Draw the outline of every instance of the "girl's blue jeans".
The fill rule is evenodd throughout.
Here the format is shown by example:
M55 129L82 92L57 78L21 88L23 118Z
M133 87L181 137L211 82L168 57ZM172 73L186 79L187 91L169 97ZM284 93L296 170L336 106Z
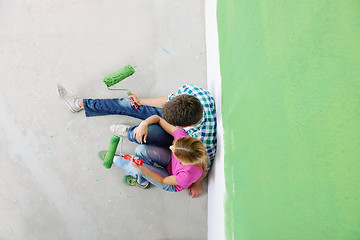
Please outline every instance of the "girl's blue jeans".
M161 108L158 108L150 106L140 106L137 110L132 106L128 98L123 98L119 99L118 98L114 99L83 99L84 110L87 117L99 116L112 115L124 115L129 116L143 120L153 115L157 115L162 117L161 112ZM148 135L146 140L146 144L156 146L168 148L172 144L173 136L164 131L158 124L153 124L148 127ZM134 137L134 131L137 126L134 126L129 129L128 134L128 139L133 142L140 144Z
M170 163L172 154L170 150L165 148L153 146L145 145L138 145L135 150L135 155L144 161L143 165L151 170L160 174L165 177L170 176L166 168L169 163ZM159 183L153 180L149 177L143 174L132 165L130 161L125 159L122 157L117 156L115 159L115 164L123 169L130 175L137 178L138 183L142 184L148 181L154 185L166 191L172 192L176 192L175 185L168 185Z

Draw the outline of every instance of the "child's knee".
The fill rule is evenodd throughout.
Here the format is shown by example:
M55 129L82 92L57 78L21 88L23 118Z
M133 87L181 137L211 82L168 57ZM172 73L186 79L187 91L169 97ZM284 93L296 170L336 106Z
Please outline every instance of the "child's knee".
M132 106L129 99L127 97L123 97L123 98L118 99L118 104L122 106L123 107L127 108L131 108Z
M135 149L135 155L141 159L143 159L146 155L147 157L147 146L145 145L138 145Z

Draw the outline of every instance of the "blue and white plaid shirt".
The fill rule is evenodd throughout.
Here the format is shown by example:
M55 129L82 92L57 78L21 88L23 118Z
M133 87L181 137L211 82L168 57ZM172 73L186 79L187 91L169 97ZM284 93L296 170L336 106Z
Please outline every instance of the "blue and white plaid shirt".
M189 84L185 85L181 86L175 94L171 94L167 97L167 101L169 101L178 95L187 94L191 95L199 99L203 106L204 113L203 114L203 119L198 125L190 127L185 127L184 129L190 137L194 137L200 139L203 143L206 149L209 156L208 171L211 167L215 156L217 143L216 126L216 113L215 102L213 98L209 92L199 87Z

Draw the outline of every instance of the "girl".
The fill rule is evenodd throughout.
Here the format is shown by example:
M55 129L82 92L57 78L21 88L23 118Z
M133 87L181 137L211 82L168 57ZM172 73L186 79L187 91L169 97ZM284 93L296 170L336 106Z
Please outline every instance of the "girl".
M143 188L147 188L149 182L158 187L171 192L178 192L189 187L200 178L207 167L208 156L205 148L202 142L198 138L189 137L185 130L173 126L157 115L154 115L141 122L135 131L135 136L139 142L146 142L146 138L149 124L159 124L163 129L174 137L173 145L168 149L155 146L145 145L139 145L135 150L135 156L129 161L121 157L115 157L114 161L116 165L124 169L129 175L124 176L123 182L129 185L136 186ZM144 164L139 166L132 161L136 158L139 158L144 161Z

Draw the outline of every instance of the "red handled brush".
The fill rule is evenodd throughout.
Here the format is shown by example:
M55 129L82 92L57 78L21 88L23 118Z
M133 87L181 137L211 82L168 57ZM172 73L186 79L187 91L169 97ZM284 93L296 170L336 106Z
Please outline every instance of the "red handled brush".
M138 165L143 165L143 160L136 158L134 158L133 161ZM131 156L126 154L127 155L122 156L125 158L123 159L131 160Z

